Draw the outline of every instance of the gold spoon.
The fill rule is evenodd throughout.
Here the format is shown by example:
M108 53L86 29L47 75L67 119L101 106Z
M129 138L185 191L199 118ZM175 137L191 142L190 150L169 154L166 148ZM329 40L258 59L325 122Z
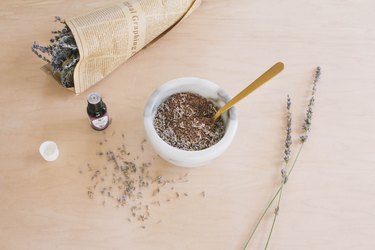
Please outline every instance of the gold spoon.
M219 117L225 112L241 100L268 81L279 73L284 69L284 65L282 62L278 62L269 69L254 81L247 87L229 101L222 107L217 111L213 117L214 121Z

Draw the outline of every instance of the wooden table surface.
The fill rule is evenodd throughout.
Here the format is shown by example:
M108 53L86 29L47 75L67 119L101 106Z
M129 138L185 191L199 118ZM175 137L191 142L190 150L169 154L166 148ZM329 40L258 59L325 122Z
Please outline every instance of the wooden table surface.
M280 184L285 124L285 101L288 93L292 98L294 156L298 145L298 136L311 89L312 76L316 66L321 66L322 73L317 92L311 134L284 189L279 214L268 249L375 249L375 152L375 113L373 97L375 93L375 2L368 0L359 1L325 0L312 1L206 0L197 11L156 43L142 51L88 91L78 96L62 88L39 68L44 64L30 50L34 40L44 44L50 39L50 31L59 26L53 22L53 16L69 17L108 5L108 1L81 1L3 0L0 4L0 112L1 116L0 145L0 249L224 249L242 249L259 216ZM204 167L192 169L174 167L158 157L148 142L142 143L145 138L142 115L147 99L154 90L167 80L184 76L197 76L216 82L232 96L278 60L285 62L285 71L238 105L239 127L231 147L216 161ZM155 203L155 197L144 198L143 202L150 203L150 218L144 222L132 217L130 206L116 208L115 201L95 190L93 199L88 198L87 189L94 186L93 171L107 166L109 176L114 167L97 155L115 149L123 144L136 164L149 161L152 174L175 180L186 179L165 185L157 196L160 206ZM105 133L91 130L86 113L86 96L91 90L101 93L113 120ZM264 249L273 216L274 204L246 249ZM45 162L38 153L39 144L46 140L54 140L58 145L61 154L56 162ZM177 191L181 194L178 199L174 195Z

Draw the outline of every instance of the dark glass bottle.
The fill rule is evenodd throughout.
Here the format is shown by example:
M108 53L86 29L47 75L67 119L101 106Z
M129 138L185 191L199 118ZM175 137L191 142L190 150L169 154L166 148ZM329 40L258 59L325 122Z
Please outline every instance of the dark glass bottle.
M106 105L102 100L101 96L98 93L94 92L87 97L88 106L87 107L87 113L89 117L90 121L91 127L96 130L103 130L108 127L109 123L109 118Z

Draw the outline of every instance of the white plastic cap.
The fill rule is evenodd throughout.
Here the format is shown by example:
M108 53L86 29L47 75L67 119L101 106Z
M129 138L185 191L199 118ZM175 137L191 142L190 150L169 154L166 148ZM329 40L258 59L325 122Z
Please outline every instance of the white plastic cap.
M40 146L39 151L43 158L47 161L53 161L57 159L59 155L59 151L56 143L52 141L44 141Z

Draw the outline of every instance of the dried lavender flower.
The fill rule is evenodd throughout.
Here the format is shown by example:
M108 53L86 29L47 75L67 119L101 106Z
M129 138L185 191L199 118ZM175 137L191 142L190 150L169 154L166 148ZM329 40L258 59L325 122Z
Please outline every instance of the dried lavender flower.
M287 95L287 124L286 133L284 154L284 158L283 158L286 164L288 164L290 158L292 141L291 133L292 131L292 123L291 104L291 99L289 95Z
M321 73L321 70L319 66L318 66L315 71L315 73L312 85L313 85L311 98L310 98L304 121L304 123L302 127L303 129L303 135L301 136L300 137L301 142L305 142L307 140L309 131L310 131L311 127L312 116L313 112L313 108L315 101L315 97L317 82L319 81Z
M60 30L50 32L54 35L50 40L51 44L46 46L42 46L34 42L32 46L32 52L40 58L48 63L50 63L52 71L54 75L60 77L60 84L65 87L74 87L74 83L73 78L75 66L76 66L80 58L78 48L75 41L74 37L71 31L64 20L57 16L55 18L55 22L59 22L65 26Z
M291 135L292 129L291 124L292 126L291 107L291 99L289 95L287 95L287 106L286 104L287 112L287 117L286 122L287 126L286 133L284 153L284 160L285 164L283 166L281 170L281 185L278 194L278 199L276 208L274 210L274 216L270 232L269 233L265 248L266 250L270 241L275 224L278 215L279 215L281 199L284 185L287 183L288 179L288 174L286 169L288 165L290 159L291 149L292 139ZM274 198L276 198L277 194L276 194Z
M313 82L312 95L308 104L306 115L303 126L303 131L300 137L301 142L298 150L295 157L291 163L290 168L288 171L286 169L290 160L291 132L291 114L290 109L291 105L290 96L287 97L287 134L285 142L284 157L285 165L281 170L281 174L282 180L280 186L275 194L264 210L257 222L255 226L245 244L243 249L245 250L252 239L261 222L270 208L277 198L277 205L273 212L274 213L274 217L270 231L268 237L266 244L265 249L267 249L274 227L276 220L280 210L280 203L283 191L283 186L287 183L289 175L291 174L297 161L298 160L305 141L307 140L310 129L312 116L312 108L314 104L317 83L320 78L321 72L320 67L317 67L315 71Z

